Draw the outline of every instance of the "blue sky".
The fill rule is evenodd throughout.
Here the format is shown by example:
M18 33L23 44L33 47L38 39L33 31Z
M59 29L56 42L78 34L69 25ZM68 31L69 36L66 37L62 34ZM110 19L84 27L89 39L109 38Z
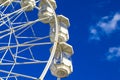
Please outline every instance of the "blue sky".
M72 58L74 67L74 72L69 76L70 77L62 80L120 80L120 62L119 64L120 58L120 44L119 39L120 41L120 34L119 36L120 30L120 4L119 6L120 1L118 0L74 0L76 1L70 0L57 0L58 5L57 12L63 14L69 18L71 22L71 26L69 30L70 34L70 40L67 42L73 45L74 51L75 52Z
M120 80L120 41L120 0L74 0L56 0L57 4L57 8L56 13L64 15L70 19L71 26L70 26L69 30L70 38L68 42L68 43L72 45L74 49L74 54L72 57L74 72L68 77L61 80ZM39 65L35 66L36 65L33 65L35 69L34 72L24 72L24 69L27 69L29 66L29 65L23 68L19 68L21 67L15 68L22 72L28 74L32 73L33 74L37 72L38 72ZM56 78L51 75L49 70L45 80L56 80ZM44 24L45 27L41 27L36 33L42 32L43 30L41 29L46 29ZM34 15L28 13L30 17ZM43 50L41 50L45 53L47 53L47 51ZM40 25L43 25L39 23L37 23ZM35 53L37 54L37 53L34 49ZM48 34L46 30L46 33ZM44 35L44 34L45 33L41 34Z

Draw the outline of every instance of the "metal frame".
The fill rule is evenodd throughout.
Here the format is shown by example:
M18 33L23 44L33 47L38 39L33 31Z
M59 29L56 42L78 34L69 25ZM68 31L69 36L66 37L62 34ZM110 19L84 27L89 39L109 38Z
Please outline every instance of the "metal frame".
M1 47L0 45L0 51L2 51L7 50L4 53L4 54L0 60L0 65L12 65L11 69L9 70L11 71L0 70L1 73L5 73L9 74L5 77L2 78L5 78L7 80L10 78L14 78L13 77L17 80L17 77L22 77L29 78L35 80L44 80L46 74L49 69L54 58L59 41L58 40L58 36L59 38L58 34L59 32L58 21L56 13L53 7L49 1L50 0L46 0L50 7L53 11L54 21L55 19L55 35L54 42L50 42L34 43L35 42L48 38L50 38L50 36L40 37L35 37L37 36L31 37L22 37L18 35L20 35L25 31L30 28L32 31L33 35L35 35L34 31L32 27L33 24L34 26L34 24L43 20L48 19L48 17L40 19L38 19L31 21L28 20L26 12L24 10L28 7L30 6L28 6L24 7L13 12L6 14L5 11L7 10L8 6L6 6L6 8L3 7L5 6L2 6L6 3L1 4L0 7L5 9L2 12L1 10L0 12L2 17L0 19L0 27L4 25L9 28L2 31L0 31L0 34L5 34L1 36L0 37L1 39L7 36L9 36L9 38L8 43L0 43L1 45L5 45L7 46L3 46ZM15 65L28 64L38 64L39 62L39 64L46 63L46 65L43 71L39 77L39 78L34 77L30 76L17 73L12 72L15 66ZM49 44L53 44L50 56L48 60L46 61L42 61L34 59L33 52L32 54L31 47L43 45L47 45ZM24 51L26 50L29 50L32 57L32 59L24 57L23 57L17 55L20 54ZM23 14L24 14L27 20L27 22L23 22L15 23L16 19L22 15ZM14 61L9 60L5 59L4 58L8 51L9 51L14 60ZM28 62L20 63L15 60L18 58L28 60L32 61L30 62ZM28 39L26 38L30 38L34 40L23 42L25 43L19 43L18 39ZM11 43L12 35L14 35L16 43ZM20 47L28 47L20 51L17 49ZM20 0L10 0L15 2L17 3L19 3L22 1ZM13 48L16 48L16 51L14 55L11 49ZM15 33L20 30L23 30L20 33L16 35ZM37 6L35 6L35 9L39 10L41 9ZM9 63L2 63L2 61L5 61ZM13 4L11 2L11 6L14 8ZM41 0L36 0L36 3L40 1ZM12 25L18 25L14 27ZM57 80L60 80L60 78L57 78ZM11 21L12 18L12 23ZM10 75L12 74L13 76Z

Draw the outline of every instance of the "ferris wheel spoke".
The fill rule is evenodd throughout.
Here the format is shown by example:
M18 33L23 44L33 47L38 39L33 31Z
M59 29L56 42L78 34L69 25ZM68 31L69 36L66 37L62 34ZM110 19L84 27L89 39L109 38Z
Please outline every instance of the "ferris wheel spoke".
M6 80L8 80L10 75L11 75L12 72L15 66L15 64L14 62L6 78Z
M25 48L19 51L18 54L19 54L27 50L32 47L34 46L30 46L30 47Z
M49 61L38 61L34 62L30 61L32 62L19 62L21 63L17 62L16 61L15 65L23 65L36 64L45 64ZM14 62L12 63L1 63L0 65L5 66L10 66L14 64Z
M48 18L47 16L46 18L34 20L35 21L31 21L27 23L17 26L14 27L10 29L5 29L7 30L0 31L0 35L1 34L8 31L13 30L14 30L14 32L15 32L24 28L32 24L36 24L35 23ZM15 29L16 29L17 30L15 30ZM9 34L10 34L10 33L9 32Z
M23 13L22 11L16 18L12 20L11 24L15 22Z
M6 10L7 10L9 6L7 6L4 10L3 12L2 10L2 14L4 14Z
M15 46L16 47L16 46L20 47L29 46L35 46L46 45L53 44L50 42L43 42L41 43L35 43L27 44L29 43L25 44L20 44ZM11 46L11 47L15 47L13 46Z
M5 14L4 13L4 17L1 18L0 21L3 20L8 17L14 14L18 14L18 13L22 12L22 9L18 9L20 10L17 10L11 13ZM2 12L2 14L3 14L3 13Z
M35 43L27 44L23 44L19 45L20 47L29 46L35 46L46 45L53 44L50 42L43 42L41 43Z
M3 38L10 35L11 34L16 32L26 27L29 27L24 30L26 30L30 27L28 25L32 24L39 21L38 19L37 21L30 23L25 24L18 26L8 29L1 31L0 30L0 34L7 32L9 33L5 34L1 36L0 37L1 38ZM8 32L9 30L11 32ZM22 32L24 32L23 30ZM17 30L14 30L15 29Z
M17 37L20 38L28 38L28 39L32 38L35 40L30 40L23 43L24 44L32 43L35 42L45 39L49 38L49 36L44 36L46 37L40 37L38 38L34 37L36 38L32 37Z
M12 56L14 60L14 62L9 72L9 74L8 74L6 79L8 79L11 74L13 70L16 65L17 60L16 62L17 58L13 56L17 56L18 52L17 54L18 50L18 46L16 48L16 51L14 55L11 50L12 49L9 49ZM17 39L15 38L17 45L18 45L19 43ZM15 37L15 34L14 35Z
M11 19L13 19L16 15L20 14L21 16L21 13L18 13L14 15L15 16L10 17L10 16L3 18L2 20L4 20L6 18L8 19L5 21L2 21L2 23L0 25L1 26L5 24ZM7 18L9 17L11 18ZM15 19L16 19L16 18L15 17Z
M37 43L25 44L21 44L10 46L6 46L0 47L0 50L3 50L12 48L21 47L34 46L46 45L53 44L50 42L43 42L41 43Z
M19 58L30 60L34 60L35 59L30 59L18 56L16 57ZM32 58L34 58L31 50L30 47L29 48ZM30 64L35 63L33 62L27 62L25 63L23 64ZM45 63L47 61L40 61L42 62L34 62L36 63ZM12 56L15 57L12 55L14 55L11 50L12 49L9 49ZM14 63L17 64L21 64L23 63ZM15 62L15 60L13 61ZM17 52L17 54L18 54L18 53ZM11 62L11 64L12 64L12 63Z
M17 26L18 27L14 27L12 28L16 31L15 32L20 30L24 28L30 26L28 25L32 25L40 21L48 18L48 17L40 19L39 19L32 21L29 22L25 24ZM16 28L17 30L15 30ZM19 29L17 29L17 28L18 28Z
M0 43L0 45L9 44L7 43ZM9 43L12 44L17 44L15 43Z
M21 56L14 56L17 58L27 60L35 62L46 62L48 61L44 61L33 59Z
M15 11L15 8L12 2L11 5L14 11ZM14 1L15 0L13 0L13 1Z
M2 60L7 62L5 62L0 64L1 65L14 65L14 64L18 65L31 64L43 64L49 62L46 60L47 61L33 59L25 57L19 56L15 56L16 59L20 59L25 60L25 61L26 62L20 62L16 61L16 62L8 59L4 59ZM27 63L26 61L27 60Z
M23 12L25 8L29 7L30 6L26 6L22 8L10 13L6 14L4 14L5 16L0 19L0 21L4 19L5 19L5 18L17 13L17 14Z
M15 22L10 24L14 25L21 25L27 23L25 22Z
M33 55L33 53L30 47L29 50L30 54L33 60L34 59L35 59Z
M31 25L21 31L19 34L16 35L19 36L23 33L30 28L31 28ZM32 25L33 25L33 24L32 23ZM35 34L35 33L34 32L34 34Z
M18 56L15 54L18 54L18 48L16 48L16 53L14 54L10 48L9 51L14 61L15 63L16 61L16 57L14 56Z
M36 80L38 79L35 77L30 76L22 74L18 74L18 73L11 72L11 74L17 76L26 78ZM9 71L1 70L0 71L2 73L10 74L9 73Z
M9 78L14 78L19 76L9 76ZM1 77L2 79L6 79L8 77ZM16 78L16 80L17 80L17 79Z
M5 26L9 28L9 25L6 23L5 24ZM2 23L4 23L5 21L3 19Z
M27 23L17 26L7 29L6 29L2 31L0 31L0 34L13 30L11 31L15 30L13 31L15 32L22 29L26 27L39 21L39 19L38 19L34 21L31 21ZM9 34L10 34L10 33L9 32Z
M0 4L0 6L3 6L7 3L9 2L6 0L4 3ZM10 0L11 2L15 0ZM7 4L10 5L10 4L11 3Z
M8 51L8 50L7 48L4 54L0 60L0 64L2 62L4 58Z
M6 7L4 11L1 12L5 15L5 16L0 19L0 21L4 19L5 19L5 18L17 13L24 12L25 9L29 7L29 4L28 6L22 7L22 8L10 13L6 14L4 14L4 13L9 6ZM36 1L36 3L40 2L38 1L40 0ZM14 10L14 6L11 4L13 8ZM0 6L4 4L6 3L1 4ZM21 2L20 0L19 2Z
M32 26L31 24L30 27L34 36L36 36L36 35ZM27 16L25 12L24 13L24 14L26 18L27 22L29 22L28 16Z
M33 37L21 36L16 36L16 38L25 39L40 39L40 40L44 39L49 38L49 36L41 37Z
M1 61L4 61L8 63L14 63L14 61L8 59L4 59ZM1 66L3 63L0 63Z
M2 63L4 61L8 62L12 62L14 61L15 63L14 55L11 50L12 49L8 49L8 50L4 56L0 59ZM10 55L12 56L13 61L12 60L4 59L5 55L7 55L7 52L10 51Z
M12 49L9 49L11 55L14 61L15 62L16 62L16 57L15 59L14 55L16 56L17 56L18 48L19 47L16 47L16 51L15 54L12 54L14 53L10 50ZM11 75L12 72L16 64L16 63L13 63L13 64L10 70L9 69L9 74L7 75L6 80L8 80L10 75ZM10 25L10 28L12 28L11 22L9 18L7 17L9 25ZM15 38L17 44L18 44L18 40ZM13 35L15 36L14 32ZM3 58L4 58L4 57L3 56Z
M4 7L5 6L0 5L0 9L1 11Z
M8 33L1 36L0 35L0 39L4 38L4 37L8 36L13 32L10 32Z
M40 11L41 9L37 6L35 6L35 10L36 9Z
M12 2L21 3L21 0L15 0ZM40 2L42 0L36 0L36 3Z
M44 36L46 37L16 37L19 38L25 39L23 38L27 39L32 38L36 40L27 41L29 42L25 42L22 44L26 44L38 41L49 38L49 36ZM32 46L34 45L30 46L19 51L18 54L19 54L27 50L29 50L27 49L34 47Z
M18 52L17 54L18 50L18 46L16 48L15 54L14 55L11 49L9 49L11 54L14 61L14 62L6 78L6 80L8 80L10 75L11 75L11 74L13 70L16 65L17 60L16 62L17 58L14 56L17 56ZM20 44L19 43L17 39L18 38L15 38L17 45ZM13 35L15 36L14 32Z
M0 60L1 63L2 61L6 55L8 51L8 50L7 48L4 54ZM10 46L11 38L12 35L10 34L8 42L8 46Z
M46 61L33 59L21 56L14 56L18 59L26 60L25 61L25 62L20 62L16 61L16 62L8 59L4 59L2 60L6 62L0 63L0 65L13 65L15 63L17 65L32 64L44 64L48 62L46 59ZM26 63L26 61L27 59L28 61Z
M1 19L0 24L3 24L1 26L5 24L9 29L9 26L6 22L8 21L2 20ZM2 15L4 14L0 13L2 17Z
M15 80L18 80L17 77L18 76L15 76Z

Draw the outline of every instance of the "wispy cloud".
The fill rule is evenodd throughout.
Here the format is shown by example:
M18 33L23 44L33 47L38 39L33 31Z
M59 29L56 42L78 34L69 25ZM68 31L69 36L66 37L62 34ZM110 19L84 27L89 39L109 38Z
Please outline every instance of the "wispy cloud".
M119 60L120 58L120 47L111 47L111 49L110 47L106 56L106 58L108 61Z
M89 39L91 40L95 40L99 41L100 39L100 35L97 29L93 27L91 27L90 30L90 34Z
M120 19L120 14L118 13L116 13L112 18L111 20L110 17L112 16L107 16L102 18L98 23L97 26L103 29L106 34L110 34L111 33L117 29L117 24Z
M101 38L101 36L107 36L105 35L109 36L109 35L117 30L120 30L119 25L118 27L118 22L120 22L120 13L117 13L112 16L106 16L101 18L99 22L98 20L98 23L94 26L90 27L90 38L88 39L93 40L100 40Z

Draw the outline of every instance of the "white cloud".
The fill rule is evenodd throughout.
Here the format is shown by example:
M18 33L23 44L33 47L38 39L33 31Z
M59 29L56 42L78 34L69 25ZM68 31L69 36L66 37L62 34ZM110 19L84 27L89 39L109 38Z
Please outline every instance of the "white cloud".
M118 22L120 21L120 13L116 13L116 14L112 16L108 16L102 17L100 21L98 21L98 23L94 26L90 27L90 35L89 40L100 40L102 36L106 36L107 35L108 36L112 33L119 29L120 26L118 26Z
M117 29L117 23L120 19L120 14L118 13L116 13L113 17L113 18L109 20L109 18L112 16L107 16L102 18L98 23L97 26L103 29L106 34L110 34L111 33Z
M100 39L99 33L98 33L97 29L93 28L91 28L90 31L90 38L88 39L92 40L96 40L99 41Z
M116 60L120 59L120 47L112 47L110 48L109 49L109 50L107 54L107 60L109 61Z

